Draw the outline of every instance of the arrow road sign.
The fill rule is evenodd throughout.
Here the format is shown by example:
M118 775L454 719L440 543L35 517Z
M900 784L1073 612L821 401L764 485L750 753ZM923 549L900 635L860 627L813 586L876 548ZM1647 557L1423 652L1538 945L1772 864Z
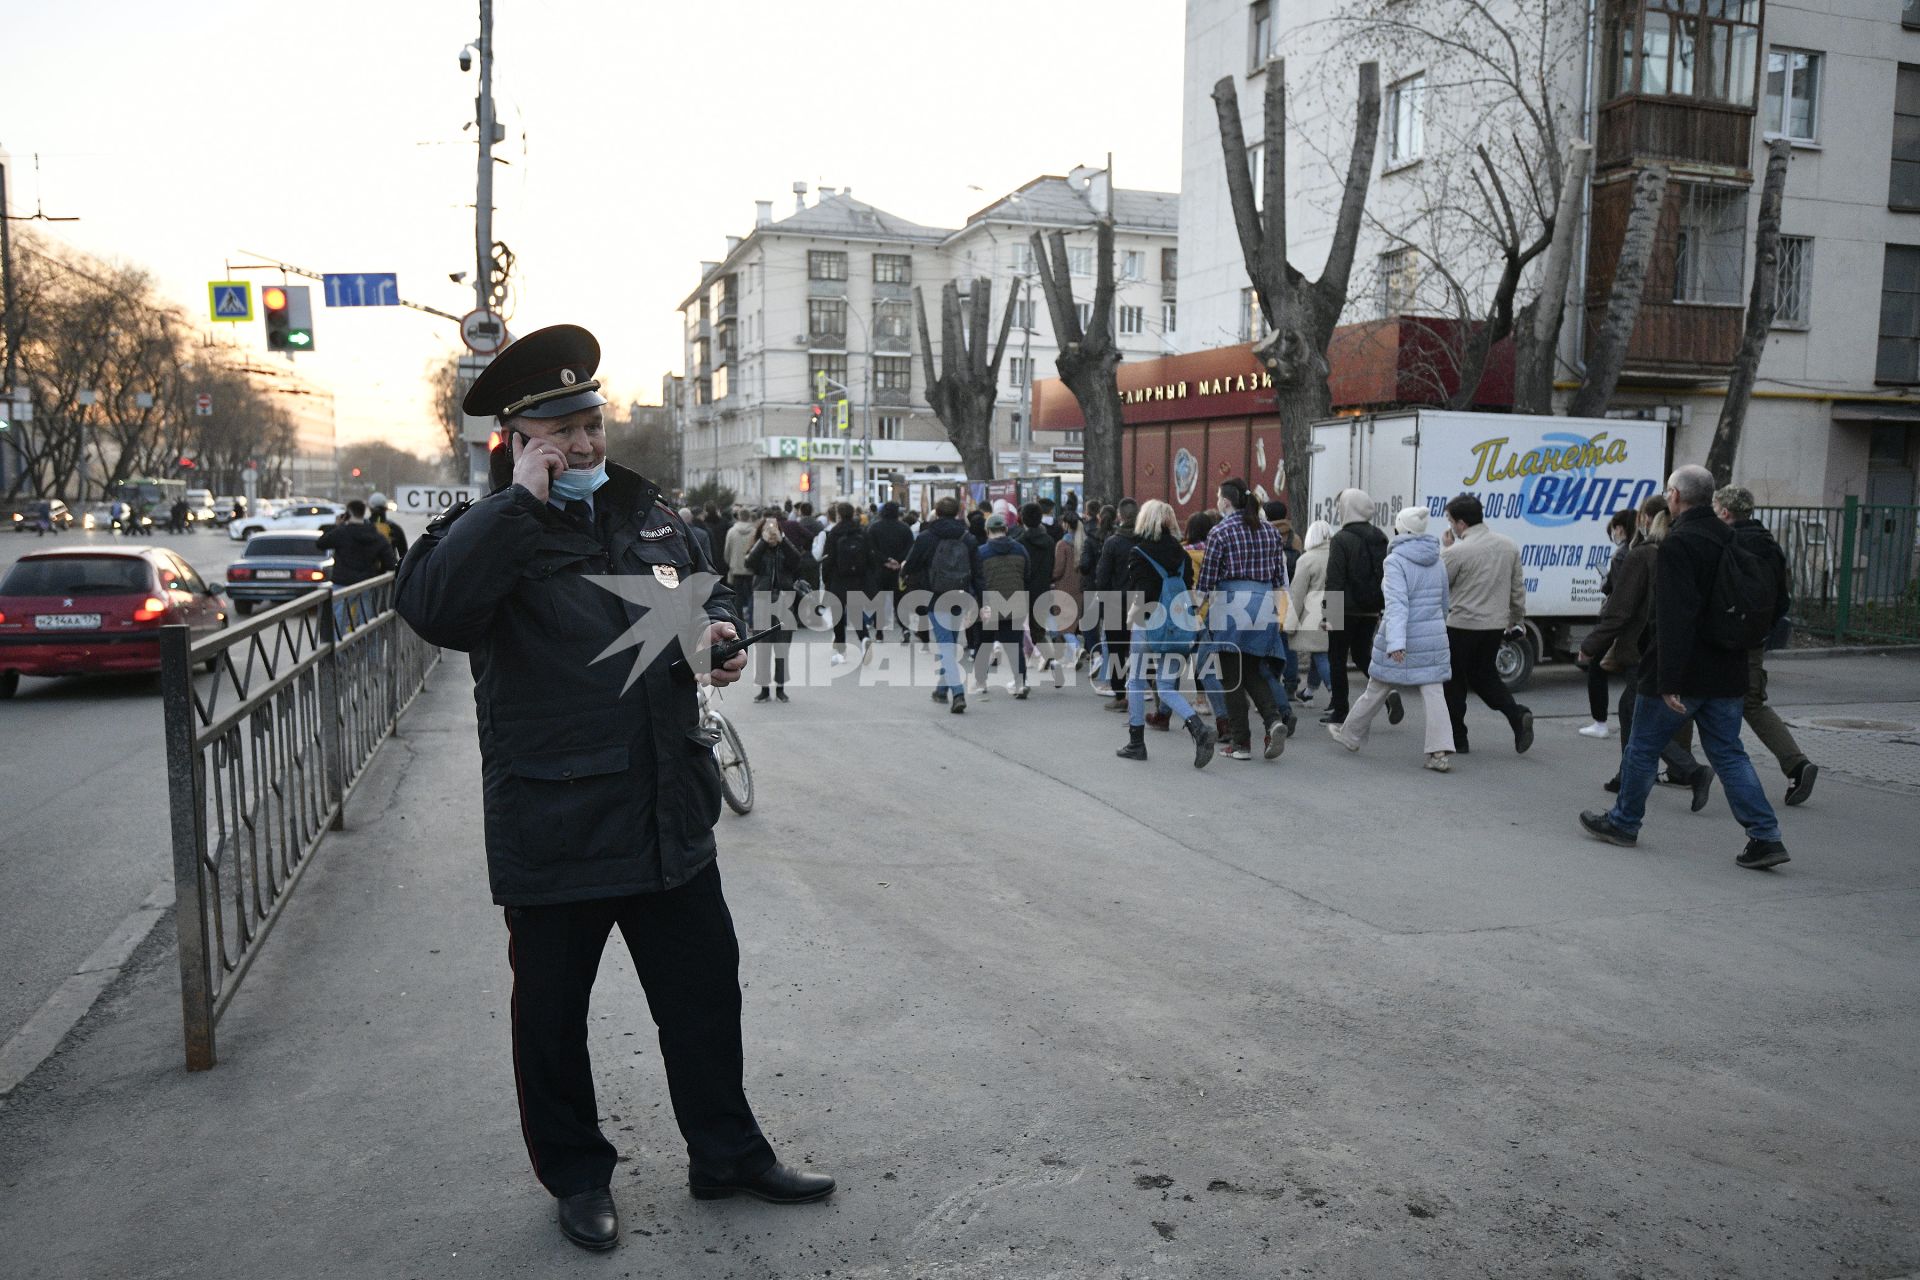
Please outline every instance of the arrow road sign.
M210 319L216 322L250 322L253 318L252 300L250 286L247 281L209 281Z
M323 279L327 306L332 307L391 306L400 305L396 273L325 273Z

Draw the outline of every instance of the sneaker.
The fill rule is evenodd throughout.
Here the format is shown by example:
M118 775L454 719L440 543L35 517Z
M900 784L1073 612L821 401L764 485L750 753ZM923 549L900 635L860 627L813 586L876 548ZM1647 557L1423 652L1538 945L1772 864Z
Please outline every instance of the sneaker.
M1235 743L1221 751L1227 758L1239 761L1251 761L1253 757L1249 745Z
M1735 858L1738 866L1749 869L1764 870L1791 861L1784 845L1779 841L1749 840L1743 852Z
M1429 770L1441 773L1451 772L1450 753L1442 751L1427 754L1424 767Z
M752 700L755 703L764 703L771 700L771 694L770 690L766 688L762 688Z
M832 666L839 666L844 664L847 659L844 653L836 651L831 656L830 662Z
M1582 736L1595 739L1604 739L1611 736L1609 726L1603 722L1594 722L1580 728L1577 732Z
M1389 724L1397 725L1403 721L1405 713L1404 705L1399 693L1396 691L1387 693L1385 700Z
M1129 743L1116 751L1116 756L1123 759L1145 761L1148 757L1144 743L1130 741Z
M775 701L782 703L788 703L790 700L783 686L775 689Z
M951 714L961 714L965 712L966 708L966 699L963 694L953 696L949 710Z
M936 689L932 694L932 701L941 704L946 704L949 700L949 693L944 689Z
M1608 814L1591 811L1582 811L1579 816L1580 825L1589 834L1600 840L1622 847L1634 847L1637 843L1637 834L1629 834L1616 827Z
M1351 752L1358 752L1359 744L1348 739L1344 734L1343 725L1338 723L1327 723L1326 727L1334 740Z
M1185 726L1195 743L1195 754L1194 765L1195 769L1204 768L1214 756L1218 740L1213 730L1209 728L1197 714L1186 721Z
M1314 694L1312 690L1304 689L1297 691L1294 695L1294 701L1303 705L1310 704L1313 700Z
M1804 761L1789 775L1790 786L1786 794L1784 803L1789 806L1796 806L1805 802L1811 795L1819 771L1818 766L1808 761Z
M1534 724L1532 712L1523 708L1518 725L1514 728L1515 747L1516 753L1524 754L1534 742Z
M1690 806L1691 811L1696 813L1702 810L1708 802L1714 777L1712 769L1706 765L1699 765L1690 781L1692 794Z
M1269 761L1279 758L1284 752L1288 735L1284 721L1275 720L1267 723L1265 727L1266 735L1263 757Z
M1029 687L1024 684L1019 684L1013 688L1012 697L1016 700L1026 700L1029 695Z
M990 700L990 691L986 685L982 684L974 690L974 694L976 701L985 702Z
M1344 724L1345 712L1338 712L1330 710L1321 716L1318 722L1324 725L1340 726Z

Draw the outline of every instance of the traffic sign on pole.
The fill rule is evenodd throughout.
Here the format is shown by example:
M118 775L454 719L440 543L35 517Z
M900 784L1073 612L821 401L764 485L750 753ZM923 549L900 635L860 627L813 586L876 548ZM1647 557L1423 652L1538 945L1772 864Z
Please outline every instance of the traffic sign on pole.
M848 399L842 398L836 402L836 429L844 433L850 429L850 403Z
M245 281L209 281L210 317L212 321L235 323L250 322L253 318L252 300L250 284Z
M470 350L480 355L493 355L506 345L508 334L504 320L498 314L484 310L475 310L462 317L460 324L462 338Z
M817 400L823 400L827 397L828 383L828 378L825 370L816 370L815 375L815 395Z
M195 396L194 413L198 416L211 416L213 408L213 397L208 393L201 393Z
M394 306L401 305L397 287L397 273L324 273L323 278L327 307Z

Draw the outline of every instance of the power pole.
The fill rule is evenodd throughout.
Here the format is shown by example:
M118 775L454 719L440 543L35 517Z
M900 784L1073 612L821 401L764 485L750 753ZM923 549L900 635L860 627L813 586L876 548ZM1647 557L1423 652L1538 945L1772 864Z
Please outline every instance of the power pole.
M493 147L495 143L495 110L491 90L494 50L492 40L493 18L493 0L479 0L481 29L477 47L479 58L479 90L476 107L476 122L479 132L476 208L476 266L474 280L476 310L491 312L492 256L493 235L492 231Z
M0 393L4 393L4 399L0 399L0 414L10 419L14 411L12 402L18 386L17 343L14 321L15 294L7 201L7 169L5 157L0 154L0 291L4 291L4 305L0 307L0 341L4 341L6 349L4 376L0 378ZM0 438L0 491L4 491L9 483L7 454L12 440Z
M1023 364L1019 476L1023 489L1028 481L1032 435L1031 412L1031 388L1032 380L1031 343L1033 314L1031 300L1032 273L1028 273L1024 278L1024 312L1022 360ZM1022 492L1021 501L1026 501L1026 495Z

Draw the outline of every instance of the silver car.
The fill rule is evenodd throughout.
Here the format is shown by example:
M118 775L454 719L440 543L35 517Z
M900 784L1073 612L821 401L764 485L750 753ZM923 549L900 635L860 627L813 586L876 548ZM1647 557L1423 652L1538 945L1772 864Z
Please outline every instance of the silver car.
M260 608L293 599L330 583L334 566L333 553L317 547L318 532L257 533L248 540L241 557L226 569L226 593L238 614L245 616Z

